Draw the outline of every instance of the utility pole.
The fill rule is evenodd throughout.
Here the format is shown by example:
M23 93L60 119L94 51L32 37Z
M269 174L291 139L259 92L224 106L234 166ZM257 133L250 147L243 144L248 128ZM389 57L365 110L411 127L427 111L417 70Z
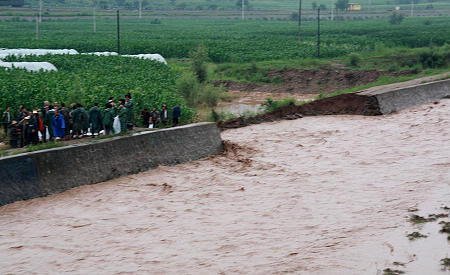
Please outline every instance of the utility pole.
M40 39L39 38L39 19L37 13L36 15L36 40Z
M317 31L317 57L320 57L320 8L318 8L317 13L317 22L318 26Z
M143 18L142 17L142 0L139 0L139 19Z
M120 56L120 29L119 14L119 10L117 10L117 52Z
M298 38L299 42L301 38L301 18L302 6L301 8L302 4L302 0L299 0L299 4L298 17Z
M242 2L242 8L241 6L242 14L242 20L245 20L245 4L244 0L240 1Z
M414 8L414 0L411 0L411 10L410 15L411 17L414 16L414 10L413 12Z
M96 30L96 11L95 2L94 0L93 11L93 31L95 34Z
M43 22L42 21L42 12L43 4L43 0L40 0L39 16L39 23Z

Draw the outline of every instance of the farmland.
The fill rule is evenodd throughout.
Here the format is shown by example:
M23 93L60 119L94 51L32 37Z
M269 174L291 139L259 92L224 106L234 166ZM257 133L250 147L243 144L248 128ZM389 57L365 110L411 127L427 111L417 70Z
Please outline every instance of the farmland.
M45 99L63 101L67 103L78 102L91 106L95 102L105 102L109 96L122 97L127 92L134 94L138 110L144 107L158 107L164 103L172 106L178 102L183 102L182 95L178 93L175 83L181 73L189 68L189 52L200 45L206 46L211 64L215 63L220 74L221 68L246 68L251 63L261 64L280 63L287 66L300 68L305 60L312 60L318 65L344 58L355 52L364 60L389 54L389 60L405 55L407 60L398 65L394 70L414 67L418 62L424 68L445 67L449 57L447 44L450 40L450 21L445 17L424 18L406 18L400 25L391 25L384 19L333 22L325 20L322 24L320 58L316 58L316 23L312 21L303 21L302 40L298 41L296 35L297 29L295 21L268 20L249 20L192 18L184 19L121 19L121 54L158 53L169 59L169 67L156 62L112 56L102 57L81 55L75 56L52 56L30 57L20 60L33 61L47 61L53 63L60 71L32 73L20 70L6 71L0 69L1 89L0 109L4 109L6 105L12 105L15 109L20 102L32 107L40 106ZM106 17L99 17L97 21L97 32L93 32L92 21L83 19L43 21L40 26L39 40L35 38L35 23L24 21L0 21L0 48L22 48L75 49L81 52L104 51L116 51L116 21ZM194 116L193 111L184 106L183 121L191 121ZM414 52L418 47L424 47L423 52ZM407 56L410 51L416 56Z
M296 39L296 22L271 20L251 20L245 21L230 19L163 19L156 22L152 19L133 19L123 18L121 22L121 54L158 53L167 58L187 58L189 51L203 43L209 50L209 56L213 62L241 62L307 58L316 56L316 23L312 21L304 22L301 42ZM427 46L431 44L439 46L449 42L450 38L450 22L447 17L435 17L431 18L407 18L401 25L391 25L384 19L340 22L337 27L335 22L325 21L321 27L321 58L332 58L347 55L353 52L370 53L380 46L413 48ZM100 51L117 51L115 19L103 18L97 20L97 32L93 32L91 20L45 21L41 23L39 40L35 40L35 22L0 22L0 46L7 48L73 48L81 52Z
M176 95L175 86L175 77L172 70L160 62L113 56L69 55L48 56L30 57L22 60L31 61L48 61L58 67L59 72L28 72L24 70L0 70L0 89L2 96L0 100L0 109L4 109L7 105L17 107L19 103L23 103L28 108L37 107L42 105L43 100L49 100L69 103L78 102L90 107L96 102L103 104L113 95L116 99L123 98L125 93L131 92L134 98L137 112L143 108L160 107L163 103L172 106L184 101ZM190 121L194 112L185 106L182 121Z

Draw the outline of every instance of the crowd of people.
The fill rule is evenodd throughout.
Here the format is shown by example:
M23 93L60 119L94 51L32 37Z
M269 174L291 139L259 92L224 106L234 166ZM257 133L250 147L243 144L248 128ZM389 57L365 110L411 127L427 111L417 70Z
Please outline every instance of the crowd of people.
M28 110L22 103L14 117L11 111L11 107L7 107L2 116L2 122L5 135L9 138L9 143L12 148L23 147L55 140L64 140L80 138L87 136L95 137L101 134L108 135L113 134L124 133L133 129L136 125L134 117L134 103L129 92L124 99L119 99L117 105L113 96L111 97L102 110L97 102L89 111L81 104L77 103L71 104L69 109L62 103L54 102L52 106L47 100L41 109ZM156 128L169 126L169 111L164 104L160 110L153 108L151 112L147 109L143 109L140 113L138 119L142 121L143 128ZM179 103L172 110L170 118L173 126L177 125L181 116L181 109Z

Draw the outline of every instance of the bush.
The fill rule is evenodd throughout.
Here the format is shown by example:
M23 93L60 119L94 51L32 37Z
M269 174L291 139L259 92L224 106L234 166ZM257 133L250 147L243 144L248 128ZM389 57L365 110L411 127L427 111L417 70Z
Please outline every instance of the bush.
M177 80L176 84L179 94L184 98L186 102L189 107L194 107L198 104L199 98L199 84L195 76L189 73L185 73Z
M213 86L207 85L204 86L203 85L201 90L200 88L200 103L201 103L205 104L210 107L216 107L221 96L221 89Z
M358 67L361 61L361 58L359 54L355 53L351 53L349 56L348 63L349 66Z
M298 12L295 12L291 13L291 14L289 18L291 21L298 21L299 17L299 16Z
M217 106L218 102L221 97L222 93L222 87L215 87L210 85L199 83L195 76L191 73L185 73L178 79L176 84L179 94L184 98L186 102L189 107L195 107L199 105L205 105L211 107Z
M402 14L395 12L393 12L389 17L389 23L392 25L397 25L401 23L403 21L404 17Z
M207 71L206 64L205 64L209 59L208 53L208 49L205 46L201 45L188 53L191 59L192 72L193 71L197 77L198 81L201 83L205 82L207 79Z
M295 98L287 98L280 100L273 100L272 98L268 97L264 103L262 105L266 107L266 111L270 112L275 110L284 106L291 105L295 105L297 101L296 100Z

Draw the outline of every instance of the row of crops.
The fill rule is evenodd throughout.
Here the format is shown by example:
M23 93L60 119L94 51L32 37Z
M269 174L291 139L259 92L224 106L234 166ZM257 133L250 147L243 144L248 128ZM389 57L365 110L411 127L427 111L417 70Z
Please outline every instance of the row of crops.
M152 24L152 19L134 19L122 18L121 31L121 54L158 53L167 58L187 58L190 50L201 44L207 46L211 60L215 62L241 62L315 57L316 53L316 22L303 22L302 41L296 39L297 27L296 22L286 21L273 21L253 20L243 21L232 19L162 19L160 24ZM343 56L353 52L369 52L381 44L387 47L403 46L408 47L423 47L432 44L439 46L450 42L450 20L446 17L435 17L433 18L407 18L401 25L391 25L384 19L338 22L323 21L321 27L321 57L328 58ZM74 48L80 52L103 51L117 51L116 21L109 18L97 19L97 32L93 33L92 22L85 19L45 22L40 25L40 40L35 39L35 22L0 22L0 46L8 48Z
M135 102L135 110L139 111L145 108L155 107L159 109L162 105L173 106L184 101L176 92L174 74L170 68L162 63L154 61L114 56L68 55L48 55L44 56L32 56L17 60L15 57L13 61L49 61L58 68L59 72L30 72L18 69L12 70L0 69L0 89L1 93L0 102L0 110L4 110L6 106L12 106L15 111L21 103L29 109L42 107L44 100L63 102L67 105L77 102L90 107L97 101L102 107L112 95L117 99L123 98L127 91L131 93ZM193 111L183 105L182 122L190 121L193 117Z

